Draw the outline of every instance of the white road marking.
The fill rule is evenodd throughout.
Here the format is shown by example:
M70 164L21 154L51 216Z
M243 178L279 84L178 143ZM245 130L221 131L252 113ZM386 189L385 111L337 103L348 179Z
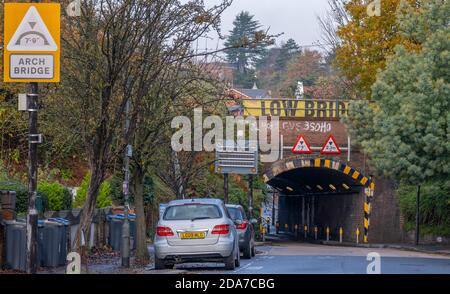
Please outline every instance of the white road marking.
M263 269L263 266L251 266L253 267L248 267L245 269L250 270L259 270Z

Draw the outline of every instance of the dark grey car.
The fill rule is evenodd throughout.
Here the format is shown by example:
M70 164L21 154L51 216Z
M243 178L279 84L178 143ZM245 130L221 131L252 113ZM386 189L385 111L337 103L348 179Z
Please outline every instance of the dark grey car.
M243 253L243 257L249 259L253 256L255 256L255 233L254 229L253 224L256 220L249 220L242 206L240 205L227 204L226 207L231 217L235 224L238 233L239 243L239 250Z

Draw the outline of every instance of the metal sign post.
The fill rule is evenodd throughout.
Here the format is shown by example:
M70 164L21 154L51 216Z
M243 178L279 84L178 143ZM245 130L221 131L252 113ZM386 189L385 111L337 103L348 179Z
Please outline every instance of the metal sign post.
M30 93L19 97L19 110L29 111L28 125L29 129L28 138L29 143L28 162L28 205L26 223L26 272L31 273L37 273L37 227L38 213L36 209L38 159L37 152L37 145L42 143L42 135L38 133L38 119L39 99L38 82L59 82L60 31L60 3L38 3L40 0L32 0L31 3L4 3L4 82L30 82Z
M27 221L26 229L27 233L27 273L36 273L37 269L37 240L38 230L37 232L38 213L36 209L37 183L37 171L38 167L37 148L38 144L41 143L41 137L38 133L38 85L37 83L30 83L31 94L28 94L29 104L30 109L28 109L29 113L29 141L28 164L28 198Z
M215 171L220 174L224 174L224 200L227 204L229 199L228 194L228 186L229 174L237 174L248 175L248 217L252 219L253 213L253 175L258 174L258 151L257 144L252 141L246 141L236 142L232 141L225 141L225 145L219 144L216 147Z
M132 148L129 144L129 139L128 135L130 124L129 112L130 110L130 100L128 100L126 104L126 109L125 111L126 115L125 122L124 135L126 142L126 146L124 154L124 180L123 184L124 204L124 222L122 228L122 244L121 248L122 262L122 266L126 268L130 268L130 235L129 212L129 187L130 169L129 167L130 163L130 159L132 156Z

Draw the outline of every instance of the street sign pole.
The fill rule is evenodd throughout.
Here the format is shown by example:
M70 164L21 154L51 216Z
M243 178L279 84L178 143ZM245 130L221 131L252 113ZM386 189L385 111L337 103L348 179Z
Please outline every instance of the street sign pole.
M28 163L28 178L29 182L28 187L28 199L27 222L27 267L27 273L36 273L37 269L37 224L38 214L36 208L37 182L37 167L38 163L37 152L37 145L40 141L38 131L38 87L38 83L32 82L30 85L31 94L28 94L29 108L29 134L28 138L29 142Z
M124 157L124 174L125 174L123 186L124 200L124 221L122 229L122 244L121 248L122 262L122 266L126 268L130 268L130 226L128 218L129 216L128 205L129 207L129 166L131 154L131 146L127 143L129 143L129 139L128 135L130 124L129 114L130 106L130 100L128 100L126 104L126 117L124 134L126 142L126 145Z
M37 270L37 228L38 214L36 208L37 184L37 166L38 162L37 153L37 145L39 141L38 128L38 83L32 82L30 85L30 90L31 94L28 95L29 107L28 106L29 116L29 133L28 138L29 142L28 163L28 203L26 229L27 251L26 258L27 262L26 267L27 273L35 274ZM32 3L37 3L41 0L31 0Z
M26 272L31 273L36 273L38 265L37 255L38 213L36 209L38 157L37 148L42 141L42 135L38 134L39 82L54 83L60 82L60 3L39 3L41 0L30 0L30 3L4 3L4 34L3 39L4 43L3 50L3 81L7 83L29 83L30 93L19 97L19 110L24 110L29 112L28 125L29 130L28 135L28 201L26 221Z

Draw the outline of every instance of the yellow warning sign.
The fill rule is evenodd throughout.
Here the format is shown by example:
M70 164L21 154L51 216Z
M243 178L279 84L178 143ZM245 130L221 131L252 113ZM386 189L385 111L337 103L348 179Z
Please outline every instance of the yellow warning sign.
M4 82L45 82L50 83L59 82L60 78L60 3L4 3Z

